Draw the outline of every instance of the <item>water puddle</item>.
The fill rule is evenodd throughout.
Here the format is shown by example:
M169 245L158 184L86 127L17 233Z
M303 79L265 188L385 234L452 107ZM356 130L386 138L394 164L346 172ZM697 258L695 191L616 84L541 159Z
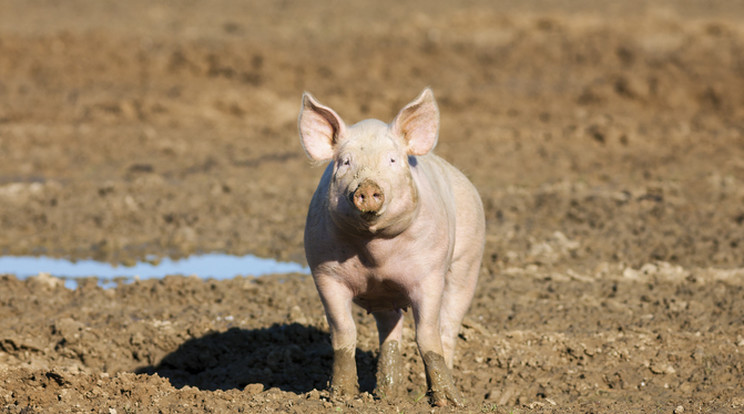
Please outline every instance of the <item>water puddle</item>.
M46 257L20 256L0 256L0 274L13 274L22 279L46 273L64 280L67 288L73 289L77 287L76 278L98 277L100 286L108 288L116 285L115 280L131 281L138 279L162 278L168 275L196 275L205 279L229 279L239 275L252 276L260 276L270 274L299 273L309 274L309 268L293 262L279 262L275 260L253 256L236 256L214 253L191 256L181 259L164 258L155 263L139 262L133 266L113 265L108 263L91 260L71 260Z

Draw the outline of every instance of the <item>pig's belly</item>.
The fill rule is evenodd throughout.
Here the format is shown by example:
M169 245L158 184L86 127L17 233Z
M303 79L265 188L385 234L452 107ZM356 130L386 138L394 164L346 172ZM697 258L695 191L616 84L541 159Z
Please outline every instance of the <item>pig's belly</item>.
M364 291L357 294L354 298L354 302L368 312L373 312L389 310L405 309L409 307L411 303L409 296L403 287L393 282L386 281L380 282L371 282Z

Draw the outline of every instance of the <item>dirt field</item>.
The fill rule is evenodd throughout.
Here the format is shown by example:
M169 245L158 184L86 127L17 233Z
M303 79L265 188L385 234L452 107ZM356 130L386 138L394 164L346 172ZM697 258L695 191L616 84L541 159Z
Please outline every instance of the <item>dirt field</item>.
M731 413L744 411L744 6L732 1L561 1L375 2L250 2L50 1L0 0L0 254L36 254L129 263L151 254L174 257L216 251L304 262L302 232L306 208L322 170L306 160L295 129L301 94L306 89L351 122L370 117L388 120L427 85L433 88L443 115L437 153L463 170L480 190L486 210L488 238L479 287L460 339L454 376L468 403L464 411L508 413L577 412ZM372 397L377 338L372 318L359 311L358 361L362 395L349 401L332 401L326 390L332 355L322 308L309 275L279 275L255 279L248 275L227 281L207 281L181 275L101 289L92 278L73 291L56 279L43 276L22 281L11 275L0 275L0 411L10 413L83 412L110 413L159 412L449 412L427 404L422 363L416 351L409 317L404 350L408 398L383 402Z

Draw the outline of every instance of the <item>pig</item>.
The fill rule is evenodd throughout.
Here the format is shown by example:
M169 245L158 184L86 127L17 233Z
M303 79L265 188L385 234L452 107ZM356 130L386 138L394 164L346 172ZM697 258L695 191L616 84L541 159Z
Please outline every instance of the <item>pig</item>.
M402 380L400 348L404 310L411 308L415 326L417 347L424 362L429 396L434 405L462 405L463 400L453 381L452 370L458 331L474 295L484 247L485 223L482 202L476 189L463 173L432 152L439 135L439 111L432 91L428 88L403 108L390 124L371 118L348 126L334 110L321 104L309 93L304 93L298 122L301 144L309 158L318 163L329 161L309 205L304 236L306 257L327 318L334 356L331 383L332 396L350 396L358 392L355 357L356 328L352 315L352 303L359 305L375 318L380 344L375 393L382 398L394 398L400 389Z

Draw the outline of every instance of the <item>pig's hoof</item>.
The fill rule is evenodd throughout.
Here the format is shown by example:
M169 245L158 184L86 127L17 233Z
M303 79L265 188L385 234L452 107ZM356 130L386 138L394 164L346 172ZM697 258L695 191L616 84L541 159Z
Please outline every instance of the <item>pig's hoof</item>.
M355 396L359 393L357 386L354 384L335 384L330 387L330 393L332 398L338 400L345 400L351 398Z
M432 401L433 405L441 407L448 406L463 407L462 399L458 391L454 389L444 390L440 392L432 392Z
M356 378L352 379L346 378L340 379L334 379L330 388L330 393L333 400L341 401L345 401L349 399L354 397L359 394L359 390L356 382Z
M387 385L389 386L379 386L375 388L374 393L375 396L382 400L387 400L389 401L394 400L400 397L400 393L399 386Z
M330 390L333 397L347 398L358 394L358 388L357 377L354 353L346 349L334 350L334 358L333 371Z
M335 389L331 388L330 393L330 401L335 402L345 403L350 401L356 397L359 393L349 392L342 392Z
M437 406L446 406L451 404L458 407L463 406L462 402L462 398L454 383L451 373L447 367L442 356L433 352L426 352L423 358L425 363L427 374L427 381L431 394L431 403Z

